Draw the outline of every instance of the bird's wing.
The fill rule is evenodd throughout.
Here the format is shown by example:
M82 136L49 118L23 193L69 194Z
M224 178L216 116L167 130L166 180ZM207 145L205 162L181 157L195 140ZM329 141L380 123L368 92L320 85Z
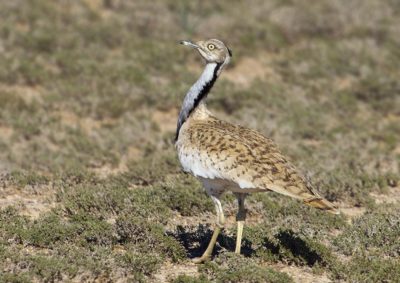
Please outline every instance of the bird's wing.
M219 178L235 182L243 189L250 188L270 190L302 200L307 204L322 209L330 210L334 208L332 204L322 198L306 179L300 174L296 170L281 153L273 142L256 131L222 121L212 117L208 119L191 121L191 126L186 129L185 135L188 140L186 149L182 149L180 153L181 161L186 158L184 167L194 175L210 179Z

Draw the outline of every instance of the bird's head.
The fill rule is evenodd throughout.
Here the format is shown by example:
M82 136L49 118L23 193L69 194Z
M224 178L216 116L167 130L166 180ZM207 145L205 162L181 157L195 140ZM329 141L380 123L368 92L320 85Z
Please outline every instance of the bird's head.
M191 48L197 49L200 54L206 61L208 63L227 64L232 56L232 52L224 43L219 40L215 39L208 39L210 40L200 41L194 43L190 41L181 41L180 43L186 46L193 47Z

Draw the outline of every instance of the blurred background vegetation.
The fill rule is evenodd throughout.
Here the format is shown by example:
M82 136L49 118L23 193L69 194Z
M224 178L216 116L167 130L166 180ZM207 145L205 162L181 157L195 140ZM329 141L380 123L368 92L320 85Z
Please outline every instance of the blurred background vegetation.
M0 282L104 281L135 282L400 282L400 186L399 182L400 144L400 4L397 0L340 0L308 1L304 0L232 1L129 1L115 0L55 1L47 0L29 1L0 1L0 259ZM221 38L233 51L233 61L220 78L209 97L209 108L220 118L256 129L277 142L282 150L303 172L311 177L323 195L341 207L343 215L335 217L304 207L296 201L273 194L256 194L249 200L250 218L244 232L244 256L233 256L235 203L229 194L225 200L228 222L212 261L198 267L189 260L204 250L214 218L212 205L196 180L182 173L173 146L176 118L184 94L200 73L202 66L201 58L176 44L182 39L200 40L208 38Z

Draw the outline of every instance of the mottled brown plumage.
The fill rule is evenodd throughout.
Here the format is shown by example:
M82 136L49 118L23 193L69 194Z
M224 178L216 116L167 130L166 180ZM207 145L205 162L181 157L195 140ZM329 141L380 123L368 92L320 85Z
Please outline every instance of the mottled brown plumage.
M194 44L189 42L182 42L197 49L208 64L200 79L190 89L185 99L178 122L176 145L179 157L184 170L198 177L215 203L217 212L217 227L209 246L203 256L196 261L201 262L209 257L220 229L224 223L224 217L219 197L226 191L232 191L238 197L239 210L237 217L238 223L238 234L236 252L240 253L240 244L245 217L244 200L247 194L252 192L273 191L301 200L307 205L333 213L338 213L337 208L331 203L323 198L280 152L274 142L256 131L220 120L213 116L207 109L204 102L205 97L223 68L229 61L231 53L222 42L215 39Z
M282 154L273 141L254 130L220 120L208 113L202 106L197 108L182 128L180 138L177 144L180 154L192 155L208 168L213 168L219 172L222 180L228 180L238 184L244 181L259 191L266 191L270 190L302 200L305 204L331 212L336 213L336 208L329 202L323 199L307 180L300 174ZM240 190L244 192L252 188L242 188L238 189L232 188L233 191Z

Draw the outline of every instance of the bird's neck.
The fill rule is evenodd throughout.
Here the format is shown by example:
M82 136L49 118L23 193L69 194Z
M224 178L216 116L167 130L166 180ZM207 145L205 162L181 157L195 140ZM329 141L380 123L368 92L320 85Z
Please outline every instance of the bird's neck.
M175 140L177 141L180 129L190 115L200 104L206 97L210 91L219 75L221 68L223 64L212 63L208 63L200 77L189 90L184 99L181 110L179 115Z

